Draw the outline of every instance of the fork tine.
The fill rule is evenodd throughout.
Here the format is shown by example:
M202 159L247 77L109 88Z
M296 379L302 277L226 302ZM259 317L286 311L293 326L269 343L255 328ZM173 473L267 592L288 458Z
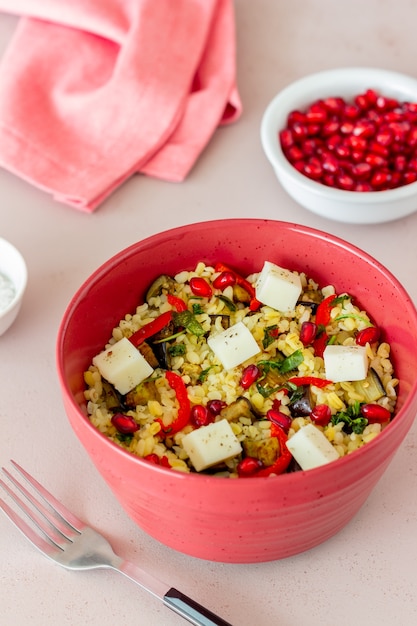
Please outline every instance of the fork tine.
M74 529L79 532L85 527L85 523L77 517L62 504L34 478L15 461L11 460L10 462L15 468L26 480L34 490L36 490L46 503L53 509Z
M50 543L45 540L17 514L0 498L0 507L11 521L33 545L46 555L52 558L54 553L58 553L59 548L55 547Z
M29 499L31 503L35 508L43 517L39 515L26 504L8 485L0 479L0 485L26 515L38 528L42 532L45 537L57 547L63 549L68 542L67 538L50 520L38 507L36 502L20 484L11 477L11 476L3 467L3 470L17 488L25 491L25 494Z

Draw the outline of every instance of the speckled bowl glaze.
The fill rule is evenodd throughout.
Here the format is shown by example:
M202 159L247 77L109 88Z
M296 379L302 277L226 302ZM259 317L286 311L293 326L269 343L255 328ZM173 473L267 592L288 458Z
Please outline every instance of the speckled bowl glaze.
M71 301L64 315L57 339L57 367L64 405L72 427L100 473L130 517L151 536L175 550L203 559L235 563L261 562L279 559L305 551L323 542L341 530L358 511L389 464L411 426L417 410L417 313L409 296L391 273L366 253L338 238L306 227L284 222L252 219L232 219L200 223L181 227L150 237L127 248L102 265L81 287ZM350 291L375 319L392 345L394 362L400 382L397 415L380 436L349 456L317 469L273 477L230 480L194 474L182 474L144 461L131 455L113 443L92 426L86 415L83 374L95 354L102 349L114 325L141 301L150 282L161 273L175 273L185 268L192 269L200 259L210 264L221 260L248 274L259 269L266 259L293 270L304 271L322 285L333 283L338 291Z
M367 192L347 191L330 187L310 179L299 172L286 158L279 143L278 132L286 126L288 113L296 109L302 109L320 98L339 96L349 99L369 88L375 89L386 96L396 98L400 101L417 102L417 79L400 73L377 68L349 67L329 70L306 76L289 85L276 95L268 105L263 116L261 124L261 141L265 154L282 186L294 200L307 209L323 217L341 222L361 224L369 224L396 220L413 213L417 210L417 182L393 189L383 191Z

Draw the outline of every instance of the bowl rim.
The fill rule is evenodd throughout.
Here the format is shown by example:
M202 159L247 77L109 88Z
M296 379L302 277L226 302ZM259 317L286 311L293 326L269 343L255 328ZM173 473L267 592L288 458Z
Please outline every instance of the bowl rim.
M292 179L298 186L315 195L321 195L326 194L327 200L359 202L358 192L333 188L313 180L302 174L291 164L285 156L276 135L280 129L277 125L278 108L294 97L298 92L311 89L317 90L317 81L324 80L337 86L347 77L353 77L354 81L372 75L376 82L381 79L406 86L415 91L417 103L417 78L399 72L371 67L344 67L344 68L325 70L304 76L287 85L274 96L267 106L262 117L260 132L262 146L269 161L274 168L280 168L281 173ZM417 194L417 181L394 189L362 193L359 201L365 205L387 203L409 197Z
M0 237L0 252L4 250L7 252L8 256L13 256L15 266L19 265L19 272L21 273L21 277L19 285L17 285L15 280L13 280L7 272L7 270L0 267L0 272L10 279L15 289L15 293L12 299L6 307L0 309L0 319L4 318L9 312L13 310L16 305L21 299L26 289L28 277L28 271L26 262L20 251L9 241L2 237Z
M165 230L133 243L111 256L86 278L69 301L58 328L55 351L58 379L65 394L64 404L69 402L76 411L77 417L86 428L101 440L103 444L125 460L129 459L140 468L165 475L176 481L183 480L216 481L220 485L229 485L230 481L221 481L213 476L192 473L174 472L170 469L152 464L122 448L97 429L83 412L75 399L64 374L64 362L62 350L67 327L72 314L85 291L122 260L126 261L141 247L148 249L156 242L170 239L187 231L204 231L207 227L219 229L226 223L235 225L237 232L244 226L255 226L256 224L273 225L296 231L306 235L315 237L337 246L365 260L374 267L389 281L393 284L409 306L409 313L413 314L414 322L417 329L417 310L412 299L405 288L388 268L371 255L357 246L338 236L316 228L287 221L259 218L224 218L190 223ZM312 481L320 471L325 476L335 466L331 463L324 466L272 477L257 477L257 480L280 480L282 484L291 483L295 480L304 480L311 475ZM353 457L363 456L370 448L381 446L384 439L389 437L393 420L379 435L364 446L356 450ZM395 424L404 420L409 407L416 401L417 391L417 378L416 378L398 414L395 415ZM342 472L345 465L352 462L352 455L347 455L336 460ZM240 489L248 482L245 480L232 481L236 488Z

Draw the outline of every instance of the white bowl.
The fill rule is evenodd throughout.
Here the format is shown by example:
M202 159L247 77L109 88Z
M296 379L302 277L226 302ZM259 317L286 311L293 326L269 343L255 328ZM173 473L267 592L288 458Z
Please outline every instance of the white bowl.
M401 102L410 101L417 102L417 79L395 72L372 68L343 68L316 73L303 78L293 83L280 92L271 102L264 113L261 125L261 140L263 148L281 184L292 198L307 209L323 217L343 222L367 224L396 220L417 211L417 182L389 190L364 192L343 190L330 187L310 179L298 171L286 158L281 148L278 135L279 131L286 127L288 114L293 110L302 109L319 99L329 97L341 97L348 100L368 89L373 89L385 96L395 98Z
M15 320L20 309L27 282L27 269L25 261L19 251L10 243L4 239L0 237L0 335L4 334Z

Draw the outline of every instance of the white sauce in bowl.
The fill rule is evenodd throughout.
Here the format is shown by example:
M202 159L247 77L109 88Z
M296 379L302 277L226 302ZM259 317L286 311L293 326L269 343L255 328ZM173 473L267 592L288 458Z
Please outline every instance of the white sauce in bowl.
M6 276L0 272L0 311L5 310L13 300L15 296L16 292L13 282Z

